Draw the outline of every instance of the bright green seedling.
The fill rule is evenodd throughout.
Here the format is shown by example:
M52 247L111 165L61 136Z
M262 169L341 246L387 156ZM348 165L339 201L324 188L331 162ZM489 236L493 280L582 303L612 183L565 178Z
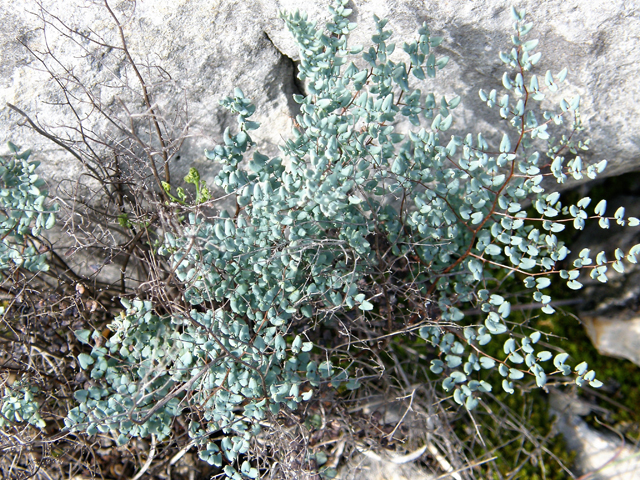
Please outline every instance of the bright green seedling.
M188 173L184 178L184 182L195 185L196 194L195 201L195 205L198 205L211 199L211 194L205 182L201 180L200 175L197 169L191 168ZM171 185L166 182L161 182L164 191L171 200L184 206L188 206L187 199L187 195L183 187L178 187L176 190L177 197L171 193Z

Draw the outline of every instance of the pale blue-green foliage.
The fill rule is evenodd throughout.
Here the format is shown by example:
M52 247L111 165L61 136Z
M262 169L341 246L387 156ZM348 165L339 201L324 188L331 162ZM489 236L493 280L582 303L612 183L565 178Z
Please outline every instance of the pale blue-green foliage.
M36 238L41 234L42 230L52 228L55 223L55 212L46 207L47 193L43 188L45 182L34 173L40 162L29 162L30 150L19 153L20 148L10 142L8 144L11 154L8 159L0 156L0 270L14 270L20 268L33 273L47 271L49 267L46 261L46 254L41 254L34 243L28 237ZM38 392L37 387L26 385L16 381L12 386L5 387L0 399L0 429L18 423L26 422L39 428L44 428L46 424L39 414L39 403L35 398ZM0 315L5 314L5 307L0 305Z
M42 418L39 411L40 407L39 403L35 398L39 391L37 387L24 384L16 381L13 385L4 387L4 394L0 399L0 428L12 426L18 423L26 422L41 429L46 428L46 423Z
M213 464L221 465L222 459L218 446L206 440L207 434L223 429L227 435L221 443L223 452L230 461L248 450L250 437L260 431L257 422L264 419L266 407L276 414L281 404L294 408L301 399L310 397L298 389L303 377L316 386L324 372L309 360L310 343L295 338L284 363L286 343L275 327L265 326L254 339L246 323L222 310L201 312L192 310L189 316L159 316L154 313L150 302L122 300L127 310L109 326L114 333L102 347L94 347L90 354L81 353L77 359L82 369L90 369L97 386L75 392L79 406L70 411L66 421L67 427L92 433L113 431L119 433L118 441L124 443L128 438L153 434L160 440L170 435L171 419L187 408L203 411L203 424L191 423L190 434L197 444L202 446L201 457ZM80 342L89 343L100 336L97 332L82 330L75 333Z
M318 365L309 354L312 345L294 334L287 340L292 319L306 317L320 320L356 307L365 313L375 309L375 302L360 292L358 284L378 261L368 239L373 233L387 236L393 256L417 255L422 265L423 301L436 303L442 313L439 325L421 328L420 335L441 353L430 369L444 376L443 386L459 404L474 409L481 394L493 388L485 371L498 370L504 390L512 394L515 382L529 376L542 388L550 375L571 375L566 354L555 355L537 347L541 333L513 336L507 321L512 305L496 289L495 272L516 272L525 276L524 285L547 314L554 311L546 290L556 274L578 289L580 270L591 269L591 275L604 281L608 264L621 272L623 253L616 251L614 263L599 254L594 263L584 251L569 272L555 268L570 252L555 235L569 223L579 230L590 217L608 226L603 203L588 217L589 198L564 208L557 193L547 193L542 184L545 164L560 183L568 176L595 178L605 164L584 165L578 154L588 142L574 142L572 135L553 137L550 130L571 121L571 130L580 131L579 98L561 102L557 110L539 112L535 104L559 89L567 70L540 79L529 71L540 61L536 40L524 41L532 25L524 22L524 13L514 10L513 50L499 56L508 68L503 77L504 93L480 91L480 98L492 108L496 105L512 127L495 147L489 145L487 133L444 135L453 125L453 110L461 101L413 88L414 82L433 79L449 60L434 50L442 42L423 24L415 41L401 45L408 61L393 60L395 47L385 21L375 18L377 30L369 48L347 46L348 33L353 30L345 0L332 2L333 19L322 32L303 13L282 14L300 49L299 79L304 80L309 95L293 97L301 106L292 135L281 147L283 157L271 158L255 150L249 160L244 157L254 145L249 133L260 126L249 119L256 110L239 88L221 104L239 117L237 132L224 131L224 142L205 154L222 167L214 183L236 199L236 209L211 220L194 209L180 234L167 234L159 253L170 258L172 277L185 286L184 300L193 307L189 313L161 314L151 303L135 300L113 324L114 337L77 359L99 386L75 393L81 405L70 412L67 423L71 428L115 432L123 443L131 436L169 436L171 418L186 408L201 415L190 424L190 435L200 447L200 457L218 466L245 453L267 411L275 413L283 406L296 408L322 380L356 389L359 383L327 360ZM507 359L501 360L483 354L483 346L499 336ZM577 384L601 385L584 363L575 368ZM224 470L232 478L255 478L259 473L245 462L238 473L230 464ZM464 318L463 306L478 308L487 315L479 326ZM540 219L528 219L523 207L531 199ZM620 223L638 224L620 211L611 218ZM208 440L208 435L221 429L225 435L219 444ZM403 117L416 128L399 131L395 125ZM78 338L89 343L92 332L81 331ZM640 247L633 247L627 258L633 262Z
M115 431L119 432L118 443L126 443L128 437L156 435L161 439L169 435L171 419L181 410L178 406L182 396L166 398L181 375L180 370L167 373L166 368L178 360L175 356L176 352L184 357L184 351L172 347L175 342L171 323L152 314L150 302L135 301L132 305L123 300L127 310L110 326L115 333L104 346L93 348L90 354L82 353L77 357L81 369L91 369L91 377L95 386L85 390L75 391L74 396L80 405L70 411L65 421L69 429L81 424L88 433ZM87 344L99 337L97 332L91 333L88 329L75 332L79 341ZM187 368L182 363L178 367ZM153 407L153 412L147 413Z
M44 188L44 181L34 173L40 162L29 161L30 149L19 154L19 148L10 142L9 147L12 153L9 158L0 158L0 239L0 270L21 267L31 272L45 271L49 269L45 254L40 254L35 246L26 240L26 235L30 234L34 237L38 237L43 229L51 229L56 221L55 212L45 206L47 199L47 192Z

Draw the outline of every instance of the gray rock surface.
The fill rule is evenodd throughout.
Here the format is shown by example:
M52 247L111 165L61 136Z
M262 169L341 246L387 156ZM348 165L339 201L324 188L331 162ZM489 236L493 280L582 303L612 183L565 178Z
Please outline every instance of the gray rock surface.
M637 365L640 365L640 317L636 314L632 317L630 312L624 312L623 314L593 317L586 315L582 315L581 317L591 341L601 354L619 358L623 358L631 361Z
M290 97L300 87L294 76L294 62L298 53L277 12L302 7L321 23L328 19L324 1L262 0L165 0L113 1L109 3L122 23L130 51L152 88L152 97L173 136L178 136L189 123L188 137L170 161L180 173L195 164L205 173L211 166L203 160L202 150L220 141L223 128L235 122L218 107L218 100L239 85L258 107L256 118L265 126L255 136L261 149L276 154L276 144L289 133L296 108ZM16 105L51 131L63 135L72 133L62 127L74 125L73 113L54 104L64 99L44 66L58 73L67 68L79 82L89 85L101 103L117 112L120 99L131 102L138 113L143 112L137 80L118 49L108 50L85 39L87 34L118 46L116 26L101 1L5 0L0 5L2 59L0 65L0 142L10 139L34 149L47 166L47 176L53 180L76 179L81 168L56 145L21 126L23 117L5 107L6 101ZM566 1L556 0L541 2L531 0L518 2L518 7L525 7L535 25L531 38L539 38L543 59L538 70L570 68L564 96L582 95L583 119L594 146L589 159L607 158L611 162L610 174L637 168L640 161L640 101L638 74L640 16L637 3L628 0ZM467 4L451 0L428 3L416 0L352 1L352 19L360 24L350 43L366 45L373 29L372 14L389 18L397 42L412 38L420 24L426 20L434 34L445 36L441 51L452 58L445 74L432 85L437 92L463 95L463 108L456 121L457 129L477 129L500 123L496 112L488 112L478 98L477 89L499 87L502 69L497 53L510 47L511 19L507 5L486 0ZM79 113L87 116L87 123L106 136L113 134L110 124L85 105ZM43 54L46 46L53 52L59 63ZM78 85L69 84L70 91L83 95ZM45 29L40 15L52 22ZM63 23L76 33L67 36Z
M553 391L550 398L550 411L557 419L555 427L564 437L568 448L576 452L575 467L582 478L596 480L635 480L640 479L640 451L632 445L625 445L615 436L592 429L581 417L587 415L591 412L590 405L576 397Z

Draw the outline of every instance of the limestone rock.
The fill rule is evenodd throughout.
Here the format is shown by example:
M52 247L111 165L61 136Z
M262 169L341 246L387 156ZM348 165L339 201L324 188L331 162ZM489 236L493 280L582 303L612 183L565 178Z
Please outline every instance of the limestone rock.
M596 472L593 476L588 477L596 480L640 480L640 452L630 446L623 446L614 438L591 429L580 417L574 416L567 419L562 427L562 431L569 447L578 453L576 462L581 472Z
M626 359L631 361L637 365L640 365L640 316L635 315L629 318L625 318L618 315L594 317L584 315L580 317L584 324L588 334L594 345L601 354Z
M576 452L575 467L583 477L595 480L635 480L640 479L640 453L636 447L622 444L618 438L592 429L580 416L590 414L589 405L575 397L553 390L550 400L551 413L557 417L555 427L558 432L563 434L568 448Z
M290 96L300 88L295 76L296 49L277 12L303 7L321 24L328 19L325 0L309 0L302 4L293 0L165 0L111 1L110 5L122 23L130 52L150 84L154 101L171 136L179 137L189 124L188 137L170 160L178 173L197 165L205 175L212 165L203 160L202 151L220 141L224 128L236 122L218 107L218 100L240 86L258 107L256 118L265 126L255 136L260 148L275 155L277 142L288 135L297 108ZM48 140L21 126L24 119L4 105L10 101L50 131L61 135L78 134L64 128L76 125L73 113L58 104L65 99L46 69L58 72L65 68L103 104L125 120L118 106L121 99L139 114L143 111L137 79L120 50L103 48L88 37L118 46L118 31L102 2L87 0L23 0L6 0L0 4L2 58L0 68L0 142L10 139L32 148L47 167L47 176L56 181L77 178L82 169L70 156ZM627 0L582 2L578 0L539 2L530 0L517 3L526 9L535 25L531 38L539 38L543 58L538 71L569 69L564 97L581 94L585 126L595 145L588 159L608 159L611 163L609 174L637 168L640 125L638 63L631 59L640 57L640 43L634 32L640 31L640 18L636 4ZM452 0L430 3L416 0L354 1L352 19L360 24L350 43L366 45L373 30L372 14L388 18L397 42L412 38L424 20L435 34L445 36L441 51L452 59L443 76L425 87L448 95L461 94L464 100L454 128L476 130L501 123L495 111L487 111L478 98L477 89L499 87L502 69L497 52L510 48L511 20L507 6L487 0L463 4ZM114 141L112 125L85 104L77 112L93 130ZM83 96L81 85L68 83L69 92ZM43 54L47 46L60 63ZM44 29L41 15L51 23Z

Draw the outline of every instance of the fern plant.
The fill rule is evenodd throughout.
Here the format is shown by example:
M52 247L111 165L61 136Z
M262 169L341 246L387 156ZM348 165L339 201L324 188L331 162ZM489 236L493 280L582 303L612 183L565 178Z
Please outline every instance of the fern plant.
M589 221L635 226L639 220L625 217L623 208L606 217L606 202L600 202L590 214L590 198L563 207L558 192L548 191L545 176L563 184L567 177L595 179L607 162L588 165L579 156L589 143L580 139L579 96L552 107L548 93L556 93L568 72L534 74L541 57L535 40L525 40L533 25L525 22L525 12L513 9L513 48L499 56L506 68L500 90L478 91L488 108L498 108L511 129L493 146L491 132L447 133L454 125L454 109L463 101L460 97L447 98L424 88L449 61L436 52L441 40L423 24L414 40L401 44L407 60L397 61L388 22L375 17L376 31L368 48L348 45L349 34L355 27L345 0L334 0L330 8L333 18L322 31L302 13L281 14L300 49L299 79L305 82L307 94L293 96L300 108L291 137L281 145L282 157L270 157L255 150L250 133L260 125L250 119L256 108L239 88L221 104L237 116L238 128L225 130L223 143L206 152L206 157L222 166L213 183L235 202L235 208L211 215L212 194L195 169L184 180L197 188L193 203L184 188L161 184L169 200L157 207L166 212L184 212L184 222L165 227L156 253L169 261L166 285L179 286L178 297L121 299L125 308L110 325L111 337L89 329L75 331L78 341L89 346L77 358L80 367L90 373L89 386L74 393L78 404L65 419L68 430L112 433L122 445L134 437L168 438L176 415L189 417L189 434L202 459L223 468L230 479L257 478L260 473L246 456L251 442L264 426L266 417L309 401L320 386L356 390L364 380L352 365L311 340L314 330L336 319L366 319L387 314L392 333L391 297L399 298L410 311L408 322L435 354L429 369L442 377L442 389L460 405L472 411L482 394L498 386L512 394L517 384L531 378L543 389L551 377L573 376L577 384L602 385L584 361L571 370L565 353L554 354L538 345L542 332L509 323L512 302L501 288L505 275L517 278L545 314L555 312L547 289L555 278L578 290L582 273L605 282L608 268L624 271L623 258L635 264L640 245L626 254L616 249L613 262L584 250L570 268L565 267L570 250L555 235L569 226L579 230ZM39 213L38 197L16 217L6 213L6 231L20 233L34 218L36 230L55 221ZM392 264L405 262L405 282L387 283ZM506 358L495 358L484 351L488 342L500 342ZM14 192L37 195L26 175ZM538 214L532 218L526 211L529 201ZM397 127L400 119L407 120L412 128Z

